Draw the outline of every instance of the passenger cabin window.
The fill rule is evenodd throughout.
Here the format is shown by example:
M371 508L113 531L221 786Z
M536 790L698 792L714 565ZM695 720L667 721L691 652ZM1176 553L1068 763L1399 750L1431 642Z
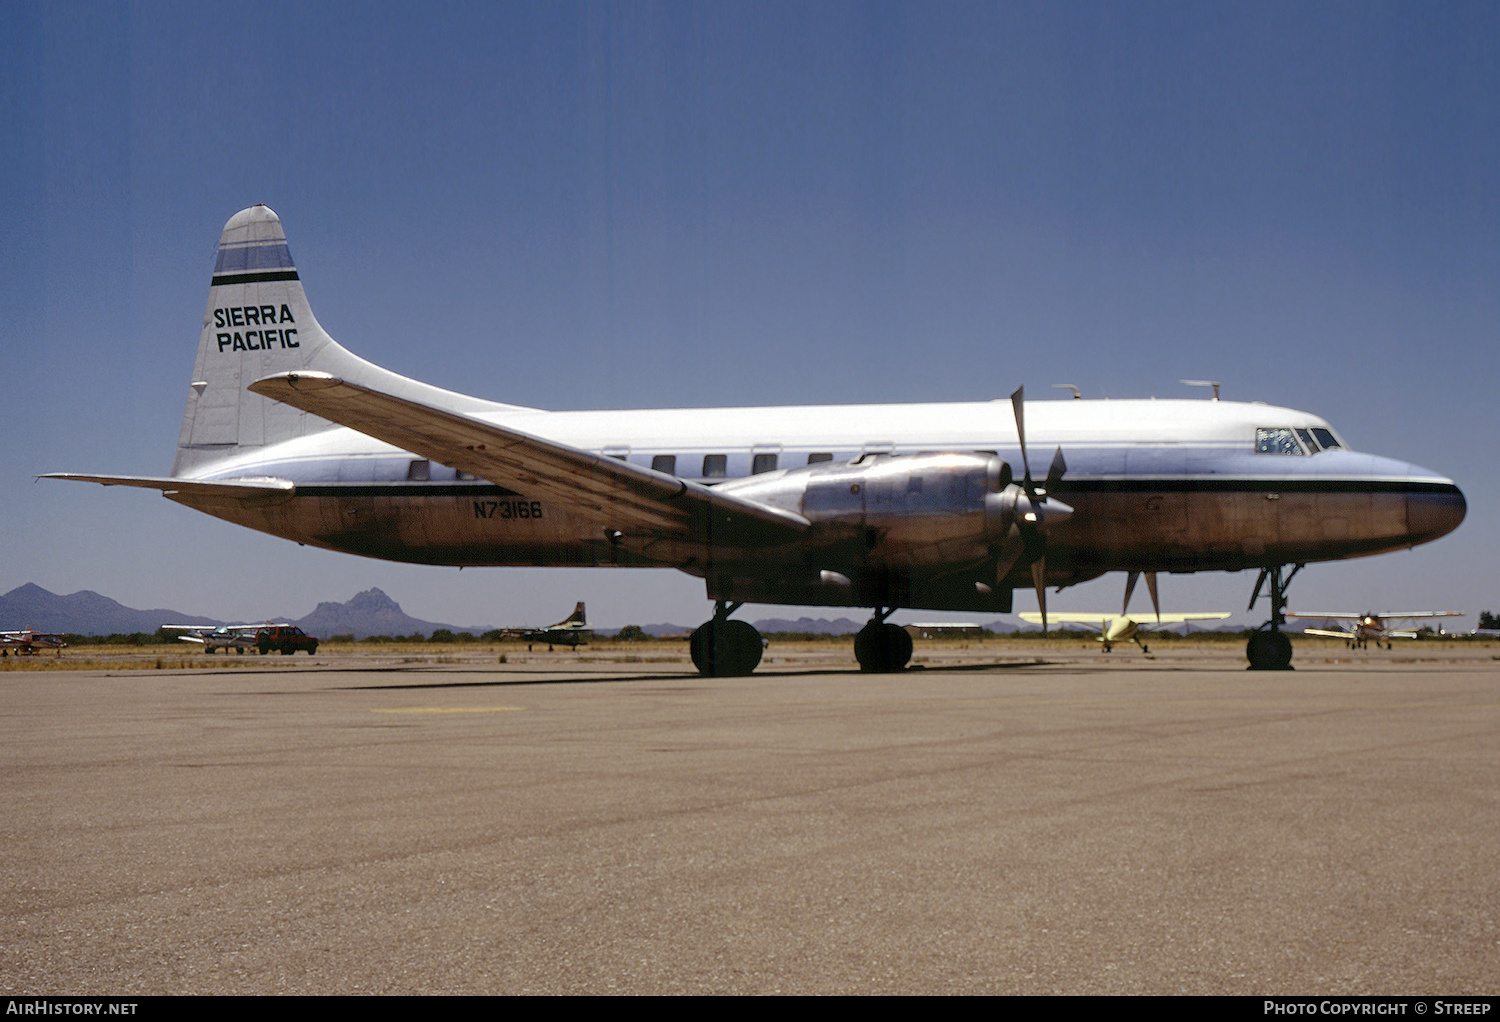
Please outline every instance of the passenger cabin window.
M775 471L777 467L778 455L773 453L767 454L755 454L752 463L752 474L758 474Z
M411 461L408 468L407 477L408 481L428 481L430 474L430 462L424 459Z
M833 458L832 453L809 453L807 457L807 465L827 462L831 462Z
M726 474L727 462L727 456L723 454L704 455L702 466L702 477L707 478L724 478Z
M676 470L676 455L658 455L653 457L651 466L653 470L669 474L675 474Z
M1256 429L1256 453L1300 455L1304 453L1298 442L1294 431L1289 428L1263 428Z

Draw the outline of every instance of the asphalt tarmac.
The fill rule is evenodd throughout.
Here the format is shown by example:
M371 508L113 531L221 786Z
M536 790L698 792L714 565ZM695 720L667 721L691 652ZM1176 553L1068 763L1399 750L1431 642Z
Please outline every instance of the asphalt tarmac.
M1167 655L1011 653L998 665L959 650L899 676L867 676L811 655L779 655L752 678L704 681L673 663L561 654L508 663L292 658L222 671L0 672L0 798L5 808L0 874L0 986L6 994L488 993L1494 994L1500 962L1500 649L1479 646L1433 655L1397 651L1303 658L1293 673L1246 672L1237 648Z

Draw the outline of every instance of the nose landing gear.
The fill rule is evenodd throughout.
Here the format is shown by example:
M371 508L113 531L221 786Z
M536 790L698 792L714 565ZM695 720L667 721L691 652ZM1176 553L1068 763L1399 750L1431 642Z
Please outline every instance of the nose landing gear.
M1305 565L1298 562L1283 579L1281 565L1261 569L1249 606L1252 610L1263 586L1269 580L1270 620L1252 635L1247 644L1246 653L1250 670L1291 670L1292 647L1289 638L1279 630L1285 622L1284 610L1286 605L1285 590L1291 580Z

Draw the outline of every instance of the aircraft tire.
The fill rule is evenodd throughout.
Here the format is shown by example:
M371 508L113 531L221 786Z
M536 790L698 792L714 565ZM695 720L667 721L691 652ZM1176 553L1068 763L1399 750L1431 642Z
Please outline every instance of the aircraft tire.
M894 673L903 670L912 657L913 643L911 636L905 629L893 624L870 622L855 636L854 651L861 670L867 673Z
M1247 644L1246 654L1251 670L1289 670L1292 658L1292 647L1290 641L1283 632L1258 631L1252 634Z
M760 633L746 621L719 619L707 622L694 631L690 640L690 654L695 667L704 677L731 677L750 675L759 664L763 650Z

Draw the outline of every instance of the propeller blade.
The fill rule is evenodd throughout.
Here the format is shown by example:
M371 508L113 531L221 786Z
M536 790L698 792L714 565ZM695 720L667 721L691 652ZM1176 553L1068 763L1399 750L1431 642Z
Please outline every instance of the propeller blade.
M1011 400L1016 424L1024 471L1024 489L1029 496L1034 494L1034 488L1031 478L1025 438L1024 415L1024 386L1020 386L1011 396Z
M1157 573L1153 571L1142 572L1133 570L1128 573L1124 601L1122 608L1122 615L1127 614L1130 599L1137 581L1141 575L1145 575L1148 589L1156 615L1157 622L1160 623L1160 611L1157 584Z
M1022 489L1025 495L1024 504L1018 503L1013 536L1008 538L997 556L997 581L1003 581L1019 562L1029 564L1041 614L1044 635L1048 627L1046 604L1046 541L1045 530L1048 524L1064 521L1073 514L1073 509L1060 501L1049 499L1047 495L1066 473L1067 465L1060 446L1056 451L1043 486L1039 489L1032 479L1026 442L1024 415L1024 385L1010 395L1023 465Z
M1020 561L1025 551L1025 545L1017 531L1013 529L1011 534L1001 545L996 554L996 587L1002 587L1007 577Z
M1268 569L1262 568L1257 579L1248 608L1247 609L1253 611L1261 590L1268 576Z
M1037 595L1038 604L1042 619L1044 637L1048 629L1046 602L1045 575L1045 556L1040 556L1031 563L1031 570Z
M1056 450L1045 481L1043 492L1050 495L1053 489L1067 471L1067 465L1060 445Z

